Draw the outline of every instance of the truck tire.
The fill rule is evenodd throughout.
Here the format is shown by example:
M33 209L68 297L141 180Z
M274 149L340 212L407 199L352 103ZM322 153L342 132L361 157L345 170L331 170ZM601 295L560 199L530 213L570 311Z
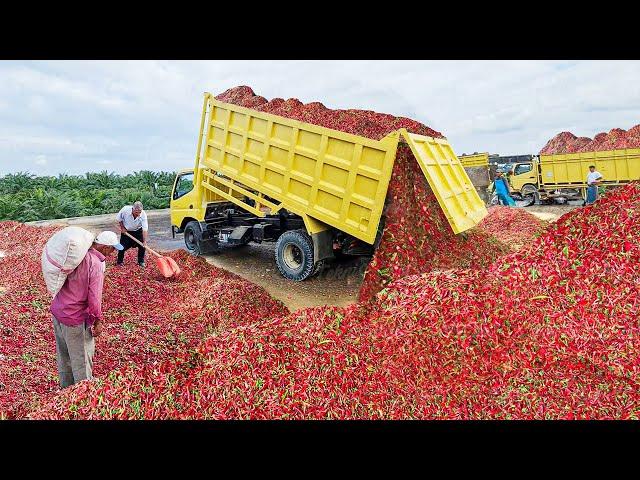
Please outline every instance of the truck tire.
M292 230L284 232L278 239L275 248L275 259L278 269L285 278L296 281L302 281L310 277L317 272L316 265L314 265L314 255L313 242L310 236L303 230Z
M195 256L199 256L203 253L201 247L201 229L199 223L196 221L189 221L185 227L184 232L184 239L186 248L189 253Z
M521 195L524 201L529 202L527 206L535 204L538 199L538 190L536 186L532 184L525 184L521 190Z

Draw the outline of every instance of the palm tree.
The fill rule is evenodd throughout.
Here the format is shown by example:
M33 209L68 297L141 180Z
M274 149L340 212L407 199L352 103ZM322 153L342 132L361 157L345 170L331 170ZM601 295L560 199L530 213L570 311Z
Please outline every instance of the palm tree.
M69 180L72 177L69 175L64 173L60 173L57 178L58 186L59 189L67 189Z
M78 190L87 187L87 180L84 176L70 175L62 173L58 175L57 179L58 189L63 190Z
M106 192L103 190L99 190L97 191L91 191L91 195L83 196L82 202L84 209L92 214L102 213L104 206L104 201L106 197Z
M138 179L137 175L133 174L127 174L126 176L122 177L121 182L122 188L134 188L138 187Z
M170 194L175 177L174 172L154 172L146 170L122 176L104 171L98 173L92 172L82 176L61 174L56 177L39 177L27 172L19 172L0 177L0 220L11 220L26 221L117 212L122 206L140 200L148 209L168 207ZM154 188L154 183L158 183L158 189Z
M58 189L58 181L56 177L50 176L44 176L42 177L36 177L33 181L33 188L42 188L46 190L54 190Z
M148 170L143 170L134 174L138 177L140 186L148 187L151 192L155 190L155 185L158 181L159 175L157 172L153 172Z
M86 174L88 186L94 188L107 189L112 188L117 186L118 182L118 178L115 173L112 172L110 173L104 170L99 173L88 172Z
M175 172L167 172L161 171L158 175L158 181L159 185L168 185L173 186L174 181L176 174Z
M27 172L18 172L14 174L7 174L2 178L1 182L0 191L7 193L16 193L20 191L33 188L33 182L36 177L32 174Z
M21 215L20 221L29 221L22 218L31 217L35 213L37 219L50 219L80 216L84 214L84 210L74 194L70 196L68 192L46 191L40 187L32 191L30 197L25 203L24 210Z
M19 205L15 198L10 195L5 196L0 196L0 220L15 220L14 216L17 209L18 209Z

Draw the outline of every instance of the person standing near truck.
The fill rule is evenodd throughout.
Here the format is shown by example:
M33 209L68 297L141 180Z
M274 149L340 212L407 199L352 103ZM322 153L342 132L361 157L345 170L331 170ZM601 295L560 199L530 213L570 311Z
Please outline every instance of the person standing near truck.
M493 194L494 190L501 204L505 205L510 207L515 206L515 203L509 194L509 187L508 180L503 176L503 172L499 169L496 173L496 177L493 185L492 192Z
M144 212L142 203L137 201L132 205L128 205L122 208L116 216L117 221L121 230L120 242L124 248L118 252L117 261L116 265L122 265L124 261L124 254L129 248L138 247L137 257L138 263L141 267L145 267L145 257L148 234L148 224L146 212ZM124 233L127 233L141 242L145 246L140 246Z
M93 360L95 349L95 337L100 335L102 328L102 296L105 267L105 258L116 249L121 251L123 247L118 242L117 235L110 231L104 231L97 236L81 262L67 277L62 287L55 296L50 307L53 321L56 344L56 356L59 380L62 389L82 380L92 378Z
M592 204L598 199L598 186L603 178L601 174L596 170L594 164L588 167L590 171L587 175L587 196L585 204L587 205Z

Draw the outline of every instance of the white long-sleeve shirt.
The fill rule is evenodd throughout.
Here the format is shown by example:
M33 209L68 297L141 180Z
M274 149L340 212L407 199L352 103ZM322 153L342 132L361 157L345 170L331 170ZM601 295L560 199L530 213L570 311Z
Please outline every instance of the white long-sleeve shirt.
M592 185L595 181L603 177L602 176L598 171L597 171L592 172L588 173L587 178L587 183L588 185Z
M124 227L129 231L135 231L140 229L141 227L144 232L148 231L148 225L146 212L143 210L137 218L134 218L132 212L134 206L128 205L120 210L116 216L116 220L119 222L123 222Z

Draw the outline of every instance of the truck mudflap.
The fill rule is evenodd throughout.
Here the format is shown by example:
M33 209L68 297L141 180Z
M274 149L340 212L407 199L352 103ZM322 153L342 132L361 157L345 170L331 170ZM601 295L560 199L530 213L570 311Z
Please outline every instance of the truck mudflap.
M407 142L419 164L447 219L454 233L458 234L477 225L488 213L484 203L477 192L461 163L456 156L447 140L409 133L405 129L401 129L401 134Z
M314 249L314 263L317 263L325 259L334 257L333 250L333 241L332 243L333 236L331 230L326 230L311 235L313 243Z

